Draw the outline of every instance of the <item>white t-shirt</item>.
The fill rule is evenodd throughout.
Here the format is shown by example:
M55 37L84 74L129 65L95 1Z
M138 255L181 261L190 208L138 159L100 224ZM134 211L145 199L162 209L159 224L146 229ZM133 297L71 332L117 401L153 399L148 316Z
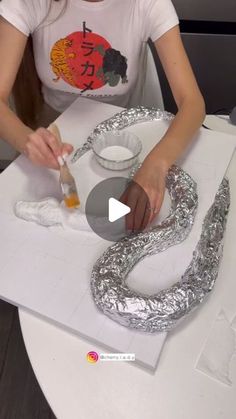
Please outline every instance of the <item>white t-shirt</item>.
M104 0L96 2L89 2L85 0L67 0L67 7L62 10L66 0L53 1L50 10L50 0L1 0L0 5L0 14L15 27L26 35L33 34L34 54L37 72L42 82L42 89L45 101L59 112L63 112L79 95L125 107L134 88L138 75L140 53L144 42L150 38L155 41L179 22L174 8L170 0Z

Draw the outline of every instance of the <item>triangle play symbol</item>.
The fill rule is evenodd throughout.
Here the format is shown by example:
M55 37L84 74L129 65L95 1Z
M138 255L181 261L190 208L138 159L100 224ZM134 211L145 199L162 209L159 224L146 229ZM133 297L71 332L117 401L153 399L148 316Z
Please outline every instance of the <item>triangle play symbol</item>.
M131 212L131 208L124 204L114 198L109 198L109 209L108 214L109 222L114 222Z

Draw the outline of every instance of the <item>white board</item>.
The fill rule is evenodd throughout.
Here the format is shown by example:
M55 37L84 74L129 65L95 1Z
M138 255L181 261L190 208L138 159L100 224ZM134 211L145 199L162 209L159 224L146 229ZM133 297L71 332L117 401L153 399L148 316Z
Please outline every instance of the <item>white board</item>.
M17 199L37 199L50 195L59 196L56 173L35 168L21 156L0 178L0 297L14 304L25 308L91 341L91 351L93 347L92 342L100 344L102 350L108 349L112 352L135 352L137 363L152 370L156 367L158 359L166 337L166 333L150 335L128 329L115 323L97 310L90 294L90 277L93 264L110 244L90 232L64 231L61 227L46 228L19 220L13 215L12 206ZM201 130L200 134L182 162L182 167L198 182L199 206L195 224L189 236L185 242L162 253L145 259L133 269L128 279L128 283L137 290L153 293L179 280L191 260L193 251L200 236L203 218L212 202L232 156L235 147L236 139L231 136L205 130ZM72 168L77 180L82 201L89 191L98 181L111 176L111 172L101 168L95 163L93 155L90 151ZM143 157L164 133L167 127L167 122L154 122L137 125L129 129L139 135L143 142ZM166 217L168 210L168 197L167 195L162 211L161 218ZM73 127L69 130L76 130L79 120L75 113ZM67 139L76 134L68 132Z

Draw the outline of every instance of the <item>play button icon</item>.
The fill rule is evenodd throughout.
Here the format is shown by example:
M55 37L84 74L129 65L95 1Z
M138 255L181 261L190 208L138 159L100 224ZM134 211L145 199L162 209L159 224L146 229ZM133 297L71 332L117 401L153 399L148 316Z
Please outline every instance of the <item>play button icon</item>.
M121 239L130 234L126 228L126 216L133 215L131 207L122 201L122 197L124 193L131 184L136 185L143 194L145 194L140 186L135 183L135 182L123 177L111 177L100 182L91 190L86 201L85 210L87 221L93 231L99 236L106 240L113 242Z
M108 216L109 222L113 223L131 212L131 208L114 198L110 198L109 201L109 205Z

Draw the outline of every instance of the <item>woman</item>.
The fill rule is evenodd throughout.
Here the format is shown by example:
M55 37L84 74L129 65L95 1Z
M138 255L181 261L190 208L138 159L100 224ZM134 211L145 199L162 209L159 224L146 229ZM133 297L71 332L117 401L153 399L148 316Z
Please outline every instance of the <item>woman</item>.
M6 140L21 153L25 153L33 163L50 168L58 169L57 156L72 152L72 145L65 144L61 147L55 137L45 128L32 129L25 123L27 116L24 111L21 121L8 107L8 99L14 85L16 103L22 83L22 77L16 78L27 43L27 39L31 33L33 40L35 66L42 85L42 93L44 101L55 113L64 111L79 95L119 105L126 106L136 81L140 54L143 43L150 37L154 43L167 77L179 111L169 128L161 140L144 160L142 167L134 178L147 194L132 190L126 198L126 204L136 211L136 219L130 217L131 229L140 227L143 222L150 223L162 205L165 188L165 179L168 169L183 153L197 129L201 126L205 115L204 101L198 87L180 38L177 15L170 0L7 0L0 0L0 51L1 61L0 84L0 137ZM28 73L24 87L24 101L32 91L35 99L36 79L33 78L33 63L25 69ZM34 80L33 85L29 86L30 78Z

